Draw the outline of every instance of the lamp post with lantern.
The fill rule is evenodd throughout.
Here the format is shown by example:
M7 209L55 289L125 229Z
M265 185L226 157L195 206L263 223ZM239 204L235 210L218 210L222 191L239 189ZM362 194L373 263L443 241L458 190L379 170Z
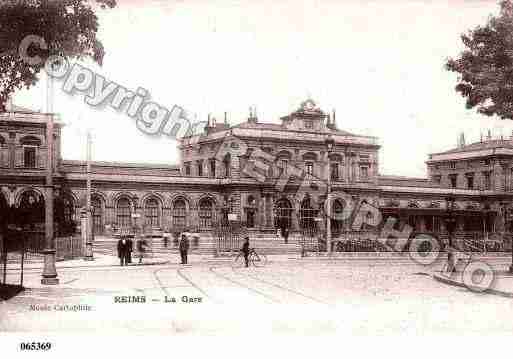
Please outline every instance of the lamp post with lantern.
M327 227L326 230L326 244L327 246L326 253L331 254L332 235L331 230L331 210L332 206L331 195L331 169L330 156L333 151L335 143L334 139L332 137L329 133L325 140L325 142L327 153L327 162L328 166L327 175L327 187L326 208L325 206L327 219L326 222Z

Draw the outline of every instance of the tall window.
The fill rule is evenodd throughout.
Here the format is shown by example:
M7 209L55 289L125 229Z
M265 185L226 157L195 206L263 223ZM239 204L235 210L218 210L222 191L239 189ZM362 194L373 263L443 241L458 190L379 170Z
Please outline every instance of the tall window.
M145 206L145 213L146 225L152 227L159 227L160 225L159 204L156 198L151 198L146 201Z
M184 164L185 168L185 174L186 176L190 176L191 174L191 168L190 163L186 163Z
M313 162L306 162L305 165L305 170L307 174L312 175L313 175L314 170L314 166Z
M451 183L451 188L456 188L457 186L457 174L453 174L449 175L450 185Z
M202 177L203 175L203 161L201 160L199 160L197 164L198 174L199 177Z
M336 181L340 180L339 179L339 164L337 163L331 163L330 166L330 172L331 180Z
M368 179L368 167L360 167L360 175L361 179L366 180L364 179Z
M131 225L131 212L130 203L128 199L126 198L122 198L118 200L117 205L117 225L120 227L130 227Z
M23 147L23 166L27 168L37 168L37 150L40 145L41 147L41 142L39 138L32 136L28 136L23 138L20 142Z
M484 180L484 189L487 190L491 189L491 178L490 171L485 171L487 172L483 172Z
M176 227L185 227L186 225L186 203L183 199L179 199L173 202L173 226Z
M204 199L200 201L199 206L199 224L201 228L205 229L212 228L213 222L213 213L214 207L212 201L209 199Z
M231 158L229 154L227 154L224 159L223 161L225 172L225 178L229 178L230 176Z
M24 167L29 168L35 168L36 166L36 147L30 146L24 146L23 150L24 152Z
M210 159L210 175L211 177L215 177L216 175L216 160L214 159Z
M287 172L288 160L284 159L283 158L280 162L282 170L282 174L287 174Z
M103 211L101 199L94 197L91 200L91 204L93 212L92 214L93 218L93 230L95 234L99 234L103 232L103 225L102 223Z
M473 189L474 187L474 178L473 174L471 175L467 175L466 180L467 178L467 188L469 189Z

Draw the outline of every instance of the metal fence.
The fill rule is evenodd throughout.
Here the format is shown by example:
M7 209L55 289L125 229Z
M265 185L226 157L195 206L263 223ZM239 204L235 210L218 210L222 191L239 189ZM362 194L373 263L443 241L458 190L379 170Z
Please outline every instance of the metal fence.
M216 241L216 250L219 252L229 252L241 250L243 242L243 239L248 233L246 228L239 222L235 222L222 225L221 224L214 228L214 237Z
M4 289L12 287L16 287L23 288L23 270L26 250L24 241L20 238L19 233L13 232L5 235L0 234L0 289L2 289L2 299L4 296Z
M498 253L511 252L512 248L512 233L488 233L484 234L481 232L458 232L452 235L452 245L456 248L463 252L484 253ZM352 232L346 231L332 241L332 251L339 252L382 252L394 250L389 245L385 245L384 240L378 236L378 233L370 231L358 231ZM305 251L326 251L326 242L324 233L302 230L301 244ZM429 235L437 241L442 251L448 244L448 233L424 233L414 233L408 238L398 240L403 242L396 247L407 251L412 242L418 238L420 234Z
M66 237L56 238L56 260L67 260L79 258L83 257L84 253L84 244L80 236L72 236Z

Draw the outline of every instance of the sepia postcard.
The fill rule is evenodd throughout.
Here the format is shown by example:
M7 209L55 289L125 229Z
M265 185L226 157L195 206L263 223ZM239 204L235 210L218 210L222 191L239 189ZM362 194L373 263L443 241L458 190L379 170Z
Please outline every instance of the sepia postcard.
M443 346L420 345L430 351L450 347L460 356L459 336L509 336L513 328L513 1L303 0L252 1L248 0L0 0L0 344L9 359L30 351L55 355L110 353L114 355L148 355L137 343L152 341L145 349L178 345L172 355L195 357L213 355L221 337L235 343L219 348L224 356L254 355L285 356L337 355L339 348L349 348L345 356L373 349L378 356L389 343L360 341L363 337L438 336ZM316 342L328 337L327 345Z

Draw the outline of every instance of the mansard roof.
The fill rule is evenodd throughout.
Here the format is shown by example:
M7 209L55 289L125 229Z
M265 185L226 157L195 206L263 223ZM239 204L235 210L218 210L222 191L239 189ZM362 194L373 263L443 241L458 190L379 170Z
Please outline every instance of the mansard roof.
M283 124L267 123L263 123L248 121L236 125L231 128L251 129L264 130L289 131L295 131L286 128ZM355 134L345 131L337 129L327 128L324 128L324 133L328 133L337 134L345 136L366 137L366 136L355 135ZM319 133L319 131L310 131L302 129L301 132L306 132Z
M431 187L438 188L441 186L436 183L426 178L422 178L401 176L383 175L378 176L378 184L381 186L390 186L413 187Z
M447 154L465 152L476 151L488 149L503 148L513 148L513 140L509 139L497 139L493 140L489 140L481 142L481 141L459 147L435 154Z
M427 163L442 161L450 161L498 155L502 155L513 156L513 140L509 139L497 139L493 140L489 139L482 142L477 142L470 144L461 146L447 151L430 154Z

